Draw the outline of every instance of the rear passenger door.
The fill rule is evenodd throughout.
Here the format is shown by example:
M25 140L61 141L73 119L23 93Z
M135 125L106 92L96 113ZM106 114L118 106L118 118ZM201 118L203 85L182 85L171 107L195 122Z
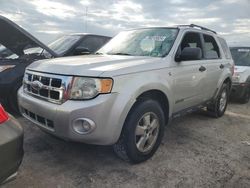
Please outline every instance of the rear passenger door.
M185 61L177 62L174 64L176 65L173 71L174 75L174 82L173 89L174 97L175 101L174 112L178 112L187 108L195 106L199 104L203 101L205 79L206 77L206 71L200 71L202 64L203 60L189 60ZM201 34L197 32L186 32L183 37L176 54L178 56L185 47L194 47L202 49L202 45Z
M203 89L205 91L205 95L203 97L203 101L211 99L214 95L216 91L218 82L221 74L223 70L222 70L224 65L223 65L221 57L221 53L218 45L215 39L212 35L204 34L202 34L203 46L203 51L204 57L203 66L206 67L206 80Z

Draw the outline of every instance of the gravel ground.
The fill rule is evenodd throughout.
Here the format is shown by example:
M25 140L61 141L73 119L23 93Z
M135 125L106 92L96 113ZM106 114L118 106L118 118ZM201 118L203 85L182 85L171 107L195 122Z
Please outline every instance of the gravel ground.
M250 105L230 104L227 111L226 115L219 119L215 119L200 113L191 114L173 121L165 131L165 136L160 147L152 159L139 165L131 165L122 161L115 156L110 147L86 145L77 143L66 142L52 137L41 131L23 118L18 118L25 128L25 144L24 142L25 156L17 177L14 181L10 182L3 186L5 188L38 188L42 187L51 188L92 187L184 187L186 188L191 187L221 187L250 188Z

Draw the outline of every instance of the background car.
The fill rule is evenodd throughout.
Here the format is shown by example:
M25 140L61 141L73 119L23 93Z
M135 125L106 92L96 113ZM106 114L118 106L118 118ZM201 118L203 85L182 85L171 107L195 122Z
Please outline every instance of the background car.
M81 55L94 53L107 42L110 40L110 37L91 34L80 33L76 34L65 35L61 37L47 46L34 37L26 31L8 19L0 15L0 46L1 44L0 54L2 54L0 57L0 101L7 109L13 111L18 112L17 103L17 90L21 87L25 68L35 60L66 56Z
M231 47L230 50L236 66L235 65L235 70L233 78L233 85L231 94L231 98L239 101L242 103L248 103L250 99L250 47Z
M15 175L22 161L23 155L23 130L21 126L12 116L8 115L0 104L0 184L7 179L8 179L14 175Z

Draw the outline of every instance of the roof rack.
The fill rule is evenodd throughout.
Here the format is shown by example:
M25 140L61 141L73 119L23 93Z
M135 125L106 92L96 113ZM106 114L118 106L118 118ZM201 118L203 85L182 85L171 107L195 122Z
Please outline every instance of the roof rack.
M199 28L199 29L209 31L214 33L217 34L216 32L212 30L205 27L194 24L189 24L191 25L178 25L178 27L186 27Z

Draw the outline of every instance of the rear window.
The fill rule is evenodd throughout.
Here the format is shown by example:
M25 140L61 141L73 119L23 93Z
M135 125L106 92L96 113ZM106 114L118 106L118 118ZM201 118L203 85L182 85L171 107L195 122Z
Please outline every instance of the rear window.
M235 65L240 66L250 66L250 47L248 48L232 48L230 49L232 54L233 59L235 63Z
M229 59L233 58L232 57L231 53L225 40L224 39L219 37L220 38L218 38L221 45L221 46L226 58Z

